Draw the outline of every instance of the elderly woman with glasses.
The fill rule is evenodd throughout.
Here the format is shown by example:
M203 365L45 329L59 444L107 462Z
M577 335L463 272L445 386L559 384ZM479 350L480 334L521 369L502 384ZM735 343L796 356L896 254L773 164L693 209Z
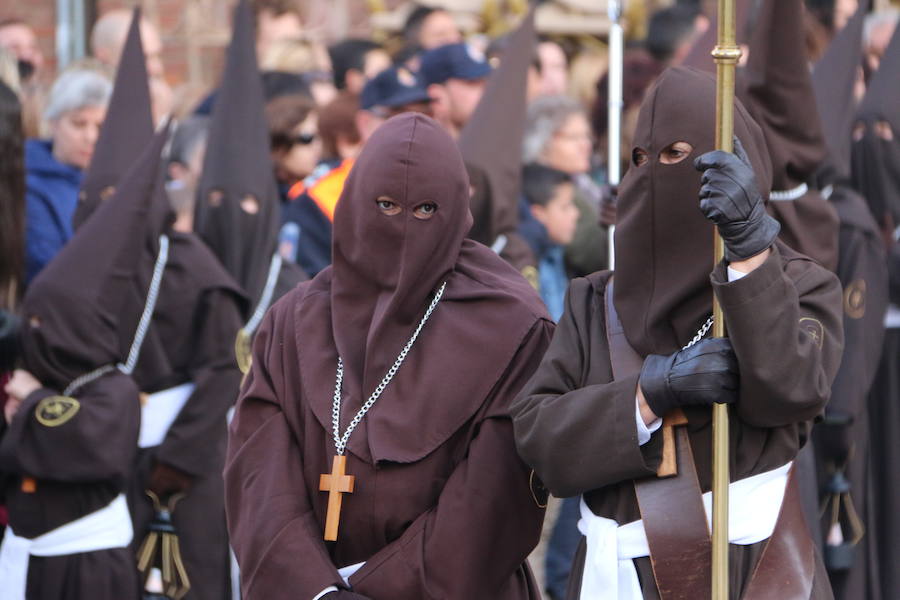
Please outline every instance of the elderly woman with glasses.
M566 264L574 276L582 276L607 267L608 253L606 228L598 224L598 213L601 208L601 190L589 177L593 145L590 124L583 108L576 100L562 96L547 96L536 99L529 105L523 144L523 164L536 163L568 173L576 184L575 202L580 212L580 216L575 237L566 250ZM527 238L529 234L527 223L522 232Z
M95 70L73 69L61 74L52 87L44 115L50 134L50 139L31 139L26 142L25 157L27 177L26 240L26 278L29 282L58 252L73 235L72 220L77 203L83 173L89 165L105 114L112 87L107 77Z

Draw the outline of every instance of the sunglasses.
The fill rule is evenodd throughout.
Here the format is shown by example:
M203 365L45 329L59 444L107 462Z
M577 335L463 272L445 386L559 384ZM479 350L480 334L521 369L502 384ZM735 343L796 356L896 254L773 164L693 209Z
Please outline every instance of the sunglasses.
M291 145L309 145L313 143L316 138L316 134L310 133L301 133L289 138Z

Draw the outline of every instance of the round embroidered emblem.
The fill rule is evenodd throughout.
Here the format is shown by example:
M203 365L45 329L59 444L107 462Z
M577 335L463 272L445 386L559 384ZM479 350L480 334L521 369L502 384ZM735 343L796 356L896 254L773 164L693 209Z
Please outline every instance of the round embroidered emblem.
M50 396L40 401L35 410L35 418L41 424L47 427L55 427L63 425L74 417L78 412L80 408L80 404L76 399L66 396Z

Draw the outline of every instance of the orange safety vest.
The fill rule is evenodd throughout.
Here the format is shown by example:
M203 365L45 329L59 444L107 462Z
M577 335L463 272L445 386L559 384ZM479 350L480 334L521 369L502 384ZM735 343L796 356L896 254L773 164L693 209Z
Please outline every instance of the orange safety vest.
M288 192L289 199L295 199L305 192L310 196L324 215L333 222L335 210L346 181L354 163L354 159L345 159L341 164L319 178L314 180L307 185L309 178L293 185Z

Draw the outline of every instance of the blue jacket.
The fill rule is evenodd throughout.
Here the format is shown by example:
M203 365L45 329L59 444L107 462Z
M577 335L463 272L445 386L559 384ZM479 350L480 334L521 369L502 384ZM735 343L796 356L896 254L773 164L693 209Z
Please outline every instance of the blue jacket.
M58 162L53 156L51 141L33 139L26 142L25 157L27 196L26 211L26 283L31 281L68 241L72 235L72 220L77 205L82 173L78 168Z
M563 313L565 304L565 296L570 279L564 260L564 247L554 243L550 240L546 228L532 216L527 200L520 196L519 213L520 219L519 232L528 243L538 261L538 270L539 292L554 322L558 322Z
M290 199L281 185L283 202L282 207L282 224L290 222L299 226L300 232L297 248L297 262L311 278L331 263L332 225L328 218L318 207L315 202L305 191L295 198Z

